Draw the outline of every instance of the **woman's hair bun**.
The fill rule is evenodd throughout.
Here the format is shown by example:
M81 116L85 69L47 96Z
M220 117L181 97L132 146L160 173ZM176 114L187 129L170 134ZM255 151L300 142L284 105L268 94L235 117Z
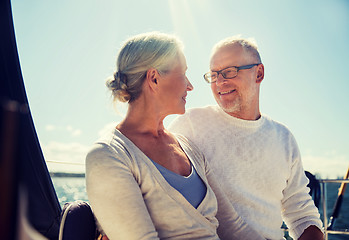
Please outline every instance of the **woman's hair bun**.
M113 96L121 102L127 102L129 101L131 97L129 93L127 91L127 82L126 84L127 79L126 75L120 72L115 72L112 78L107 79L106 84L106 85L111 91Z

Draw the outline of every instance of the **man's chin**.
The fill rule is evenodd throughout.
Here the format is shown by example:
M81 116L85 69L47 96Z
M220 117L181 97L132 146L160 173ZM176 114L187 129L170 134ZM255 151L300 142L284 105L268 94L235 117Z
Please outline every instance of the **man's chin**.
M241 108L239 104L225 104L218 102L218 104L224 112L229 113L227 114L231 114L238 113L241 109Z

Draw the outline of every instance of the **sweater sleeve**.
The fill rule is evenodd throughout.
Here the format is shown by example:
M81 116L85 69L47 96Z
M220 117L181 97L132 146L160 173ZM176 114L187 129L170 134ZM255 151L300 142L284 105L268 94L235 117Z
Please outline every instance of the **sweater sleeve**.
M156 231L146 207L138 184L132 173L130 165L127 161L128 157L125 153L118 153L113 150L104 144L97 144L88 154L86 158L86 187L89 200L95 215L99 223L110 240L117 239L159 239Z
M309 193L309 189L307 186L308 180L304 172L298 148L294 139L293 141L293 147L291 167L291 173L287 182L287 187L283 190L282 209L282 213L284 220L286 224L290 230L290 235L293 239L297 239L301 236L305 229L312 225L317 226L322 232L322 223L318 210L315 205Z
M227 197L222 190L220 186L217 182L209 166L207 161L205 161L206 174L209 184L214 192L216 196L218 204L218 210L216 216L219 222L219 226L217 230L220 239L225 240L237 239L240 240L263 240L264 238L260 235L244 221L238 214Z

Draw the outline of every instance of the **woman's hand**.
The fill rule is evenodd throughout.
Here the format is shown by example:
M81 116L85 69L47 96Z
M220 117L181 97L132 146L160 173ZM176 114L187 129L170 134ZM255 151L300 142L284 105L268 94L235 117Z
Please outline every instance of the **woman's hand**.
M100 234L97 239L98 240L109 240L109 238L105 235Z

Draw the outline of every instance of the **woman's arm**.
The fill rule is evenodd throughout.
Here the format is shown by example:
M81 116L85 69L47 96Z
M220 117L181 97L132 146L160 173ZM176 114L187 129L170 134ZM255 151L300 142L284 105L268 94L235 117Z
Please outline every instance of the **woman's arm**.
M145 205L139 185L133 175L130 167L127 161L128 156L117 153L104 144L99 144L87 155L86 162L86 186L89 200L92 207L93 211L103 230L109 239L159 239L155 228Z

